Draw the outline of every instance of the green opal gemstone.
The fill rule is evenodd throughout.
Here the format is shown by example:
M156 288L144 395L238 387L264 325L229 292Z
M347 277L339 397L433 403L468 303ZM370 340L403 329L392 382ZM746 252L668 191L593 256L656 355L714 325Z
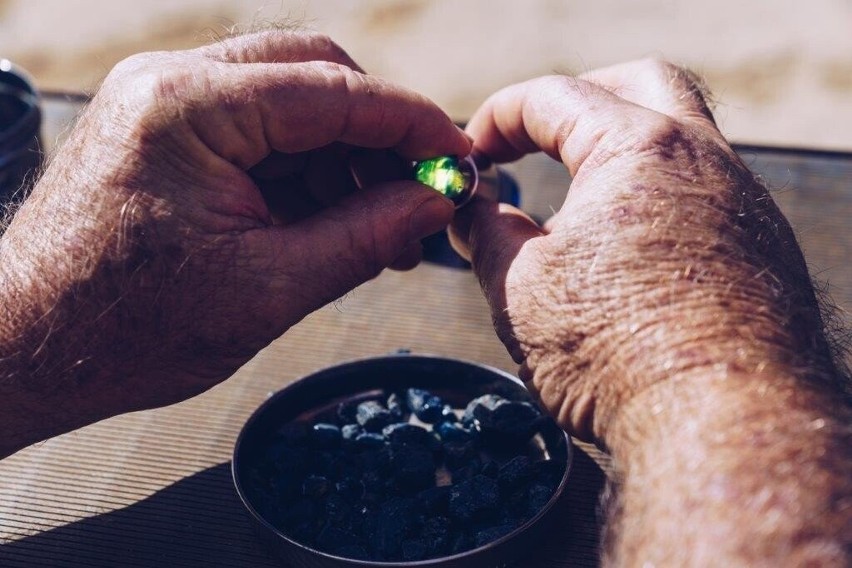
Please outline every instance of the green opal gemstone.
M454 156L441 156L417 162L414 167L414 176L416 180L435 189L459 205L464 202L472 195L476 185L476 174L475 167L469 159L461 160Z

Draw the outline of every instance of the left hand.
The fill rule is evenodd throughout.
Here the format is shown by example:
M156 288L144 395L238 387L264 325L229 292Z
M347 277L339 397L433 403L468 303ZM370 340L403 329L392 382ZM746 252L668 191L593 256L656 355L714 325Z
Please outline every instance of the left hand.
M454 211L451 202L425 186L407 181L383 183L357 191L350 172L350 158L357 153L360 163L389 163L471 151L468 139L437 106L422 96L363 73L341 48L322 35L271 32L239 37L193 51L141 54L121 62L111 73L1 241L0 291L5 305L0 314L0 359L35 395L33 422L58 421L57 404L71 414L62 430L120 412L172 403L202 391L227 377L261 349L310 312L339 297L394 263L407 268L417 263L419 240L447 225ZM368 167L363 179L382 179L384 173Z

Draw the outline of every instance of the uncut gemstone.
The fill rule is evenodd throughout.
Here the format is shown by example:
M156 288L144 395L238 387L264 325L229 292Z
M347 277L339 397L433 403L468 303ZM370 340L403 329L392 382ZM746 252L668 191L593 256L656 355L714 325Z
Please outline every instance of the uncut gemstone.
M396 420L402 420L407 410L406 403L404 397L397 393L391 393L387 400L387 408L392 413Z
M353 533L328 525L326 525L319 533L316 538L317 546L323 550L333 553L339 553L341 549L345 547L358 546L361 540Z
M394 558L400 553L403 540L408 532L414 517L412 503L407 499L384 503L375 519L375 524L370 539L371 548L377 552L381 558Z
M341 440L341 431L339 427L333 424L327 423L317 423L312 428L310 435L311 443L312 447L322 450L335 449L340 446Z
M359 434L363 433L363 430L359 424L349 423L351 424L345 424L341 429L341 435L344 440L355 440Z
M559 484L565 472L565 465L553 459L549 459L536 462L531 465L531 477L535 480L537 484L544 485L554 490Z
M360 470L364 473L374 472L381 475L386 475L390 472L391 466L391 453L389 448L385 446L383 440L383 446L378 449L372 449L365 452L360 455Z
M551 433L536 406L515 400L516 394L507 390L470 400L461 419L453 408L429 390L414 388L391 393L385 398L342 403L320 423L293 422L280 427L252 471L252 490L263 516L299 542L346 558L376 561L418 561L463 551L495 541L538 513L551 498L566 469L556 460L530 461L533 449L525 443L537 432L545 439L561 434L556 425ZM408 423L414 415L420 420Z
M451 534L451 524L449 519L443 516L437 516L425 519L421 532L421 535L424 540L431 543L434 556L445 554L450 544Z
M401 546L402 552L402 559L406 561L414 561L423 560L429 557L430 547L428 542L424 539L409 539L404 541Z
M536 484L531 486L528 492L528 515L533 516L539 512L547 503L550 499L553 493L552 489L544 485L540 485Z
M452 406L445 404L442 409L440 416L435 420L434 424L438 424L448 422L453 423L457 422L458 418Z
M478 451L475 442L470 441L466 442L448 442L443 444L444 457L446 466L451 470L462 468L471 464L471 461L478 457Z
M356 416L357 422L366 430L370 432L381 432L382 429L394 421L394 417L392 413L378 402L374 401L367 401L358 405Z
M449 501L451 490L450 486L434 486L423 490L418 493L416 497L419 508L425 513L430 514L443 515L447 513L448 509Z
M355 437L355 441L358 446L365 449L373 449L382 448L385 444L385 438L380 434L369 432L364 432Z
M365 490L365 495L364 499L367 499L366 494L367 494L377 497L383 494L385 489L385 480L386 476L378 471L367 471L362 475L362 480Z
M349 424L356 421L357 409L360 403L357 401L346 401L339 404L337 408L336 414L341 424Z
M311 471L315 474L322 475L331 478L337 478L351 466L350 461L346 455L339 451L318 451L313 454L312 466Z
M324 520L333 526L339 529L353 531L352 520L352 509L350 501L338 493L332 493L327 496L323 503L324 510L322 511Z
M482 466L480 469L480 474L493 478L498 478L500 466L496 460L486 458L482 460Z
M365 488L363 481L356 477L346 477L335 484L335 489L338 495L348 499L355 500L361 499L364 496Z
M272 484L272 491L277 495L279 499L288 500L297 498L302 492L302 486L303 474L297 474L290 472L286 472L277 475L271 480Z
M443 415L444 404L441 398L425 390L413 388L406 391L406 399L408 406L415 415L422 421L430 424L440 421Z
M495 510L499 502L499 491L496 481L483 475L478 475L466 481L452 486L449 504L450 514L461 521L467 521Z
M529 458L525 456L517 456L500 467L497 478L501 489L512 489L526 482L534 473L531 467Z
M456 422L441 422L435 425L434 430L443 441L448 442L454 442L463 443L475 441L477 434L476 430L469 429Z
M530 516L528 512L530 508L529 503L529 487L523 486L513 491L503 498L503 503L506 510L510 515L518 517L527 518Z
M474 537L474 545L477 547L481 546L498 539L512 532L518 526L515 524L508 523L484 529L477 532Z
M316 517L316 507L312 501L306 498L302 498L288 505L282 512L282 521L285 525L291 528L300 525L313 522Z
M451 475L453 483L456 484L469 480L481 474L485 475L482 471L482 464L480 459L477 457L468 462L462 467L451 470Z
M417 446L429 448L433 445L434 437L427 430L419 426L407 423L396 423L385 427L382 432L386 440L393 446L398 446L402 445L409 446Z
M538 409L532 404L525 402L510 401L494 395L485 395L470 402L465 411L465 419L475 419L483 436L496 445L507 444L514 445L528 441L536 429L540 415Z
M327 478L322 476L313 475L306 478L305 479L302 486L302 492L306 497L313 498L321 498L328 494L332 488L332 483Z
M391 464L393 473L399 487L403 489L421 489L434 484L435 478L435 465L430 451L410 446L394 447L391 454Z
M498 395L492 394L486 394L471 400L466 407L463 416L463 420L469 423L473 423L477 418L477 414L481 415L485 412L491 412L498 404L506 399Z
M471 537L465 530L456 535L452 543L450 550L451 554L456 554L473 548L473 542Z
M319 529L314 521L310 520L296 525L290 529L290 533L295 540L309 545L313 545L316 536Z

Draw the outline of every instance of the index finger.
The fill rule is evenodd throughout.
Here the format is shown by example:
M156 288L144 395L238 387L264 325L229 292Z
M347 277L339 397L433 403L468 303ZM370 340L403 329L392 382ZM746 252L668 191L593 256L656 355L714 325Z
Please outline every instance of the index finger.
M179 112L188 119L193 130L205 145L221 157L244 168L251 168L273 150L290 153L305 151L339 142L367 148L392 149L405 158L415 160L446 154L467 155L471 149L470 141L445 113L426 97L377 77L361 73L343 64L320 61L293 63L258 63L243 65L212 63L206 75L190 69L178 81L190 81L194 86L184 89Z
M642 106L662 113L681 121L716 130L716 124L708 102L710 95L708 87L697 74L685 68L654 57L615 65L591 71L582 75L582 78L603 86L622 98Z
M261 32L244 34L227 38L219 42L197 48L193 51L212 60L228 63L291 63L309 61L328 61L345 65L357 71L363 71L343 48L326 35L307 31L279 30L270 30Z
M513 161L529 153L543 151L553 158L562 161L574 176L588 158L599 148L606 147L609 152L616 151L628 141L614 139L614 134L634 131L635 125L664 116L622 99L603 87L584 80L566 76L547 76L508 87L491 96L474 115L468 125L467 131L475 140L475 152L480 153L497 162Z

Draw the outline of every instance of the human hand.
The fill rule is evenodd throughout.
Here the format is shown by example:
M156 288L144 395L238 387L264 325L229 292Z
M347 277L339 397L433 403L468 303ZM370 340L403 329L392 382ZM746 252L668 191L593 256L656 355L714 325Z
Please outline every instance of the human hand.
M349 169L352 160L367 180L385 177L364 165L470 152L470 142L443 112L424 97L363 73L342 49L322 35L272 32L238 37L192 51L141 54L123 61L111 72L69 138L3 236L0 290L6 295L0 328L6 375L42 395L29 413L33 424L58 421L57 403L71 414L59 431L120 412L172 403L204 390L230 375L259 350L313 310L337 298L390 265L405 268L417 263L420 239L445 227L454 212L450 201L415 182L389 182L357 191ZM59 385L82 385L88 394L74 393L76 404L70 406Z
M640 61L592 72L581 78L545 77L504 89L488 99L467 125L479 157L503 163L540 150L563 163L574 178L564 204L542 228L513 207L478 201L461 210L454 221L451 238L458 251L471 260L489 301L497 333L521 367L521 377L563 427L582 438L609 445L608 431L640 394L677 382L682 396L692 387L706 393L705 380L722 380L730 374L777 374L778 368L805 370L815 378L833 375L822 323L803 258L790 228L765 189L746 168L717 129L698 84L688 72L660 61ZM703 380L681 380L703 374Z

